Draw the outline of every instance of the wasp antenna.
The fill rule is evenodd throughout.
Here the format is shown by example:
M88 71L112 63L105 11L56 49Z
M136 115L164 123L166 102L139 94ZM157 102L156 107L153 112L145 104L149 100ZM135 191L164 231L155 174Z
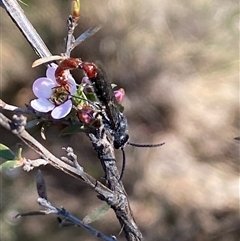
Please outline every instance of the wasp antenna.
M119 179L118 181L120 182L122 179L125 169L126 159L125 152L122 146L121 150L123 155L123 160L122 167Z
M165 144L165 142L156 144L141 144L128 142L127 144L132 146L146 148L150 148L159 147Z

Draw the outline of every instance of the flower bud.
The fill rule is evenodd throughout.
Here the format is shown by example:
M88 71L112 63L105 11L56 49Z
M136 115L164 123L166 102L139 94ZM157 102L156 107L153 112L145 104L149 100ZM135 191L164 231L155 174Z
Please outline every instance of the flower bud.
M121 103L123 100L123 98L125 94L125 92L123 88L121 88L115 91L114 92L115 97L118 103Z
M72 15L74 19L78 19L80 16L80 0L73 0L72 3L72 12L71 10L72 14Z
M91 123L94 119L94 112L90 105L85 105L83 106L79 106L78 113L77 113L79 120L85 124L87 124Z

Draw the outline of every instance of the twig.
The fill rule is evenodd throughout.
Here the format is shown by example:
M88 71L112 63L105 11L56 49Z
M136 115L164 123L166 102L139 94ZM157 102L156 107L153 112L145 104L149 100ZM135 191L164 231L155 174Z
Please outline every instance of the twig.
M62 222L67 221L73 224L83 228L89 231L89 232L105 241L116 241L116 239L117 238L108 236L100 232L83 221L77 218L71 214L66 211L63 207L59 208L58 208L51 204L47 197L47 190L45 181L42 174L40 170L38 170L36 178L36 184L37 192L39 197L37 201L43 208L44 206L44 210L36 211L29 211L21 213L19 213L14 217L17 218L26 216L43 215L52 214L56 214L59 216L63 217L63 221L58 217Z
M6 103L0 99L0 108L11 111L15 111L15 110L19 108L16 106L11 105Z
M74 18L70 15L67 21L67 25L68 29L67 34L65 50L65 55L68 57L70 57L70 52L71 54L72 47L75 41L75 39L73 35L75 29L77 25L77 19Z
M22 9L16 0L1 0L1 6L6 9L6 10L8 14L22 33L33 49L38 56L43 57L48 57L52 55L45 44L28 19L25 15Z
M22 129L3 115L0 112L0 124L20 138L25 143L29 146L44 159L48 161L51 165L80 180L82 180L96 191L101 199L106 201L112 208L115 212L118 219L124 231L126 237L128 241L138 241L142 240L142 235L137 226L133 217L127 197L127 195L121 181L119 181L119 173L116 164L113 145L113 141L110 134L107 130L102 134L97 131L95 132L89 133L89 137L97 153L105 172L107 184L109 188L106 187L95 179L80 169L68 165L54 156L22 128ZM6 10L17 26L23 34L34 50L40 57L49 57L51 54L42 40L24 14L16 0L0 0L4 5Z
M44 147L26 131L21 127L17 126L18 124L15 123L10 120L1 113L0 114L0 125L7 129L7 130L11 132L19 138L27 145L31 148L37 153L45 160L51 165L76 178L79 180L83 181L92 188L100 195L104 197L106 199L112 199L113 193L113 192L106 187L104 185L88 174L81 170L68 165L56 157Z
M111 206L115 213L123 229L126 239L130 241L139 241L143 239L143 237L135 222L130 206L127 196L127 194L121 181L119 181L120 176L117 168L116 163L115 155L113 145L113 139L110 133L105 129L105 133L102 139L100 138L96 138L96 136L99 136L99 133L90 133L89 136L91 142L94 148L97 153L100 160L106 176L105 177L108 186L113 192L118 194L116 200L112 200L114 205Z
M66 147L68 148L63 147L62 149L65 150L66 154L67 152L68 159L67 157L68 162L70 162L76 169L83 170L83 167L80 166L77 160L77 157L75 153L74 155L73 149L70 147ZM64 158L65 163L66 161L66 157L61 157L62 161Z
M114 237L111 237L107 236L104 234L95 229L89 225L84 223L84 222L80 220L66 211L65 209L61 208L62 209L58 209L58 215L62 216L69 221L70 221L77 225L86 229L90 232L97 237L98 237L106 241L116 241L118 240ZM38 201L39 203L39 200Z
M45 198L39 197L37 200L38 203L45 208L44 210L36 211L30 211L22 213L17 214L15 217L16 218L27 216L46 215L51 214L55 214L61 217L65 220L71 222L71 223L83 228L87 230L95 236L105 241L117 241L117 239L115 237L111 236L111 237L104 234L99 231L88 224L84 223L84 222L68 212L67 211L67 210L62 207L63 208L58 208L53 205Z

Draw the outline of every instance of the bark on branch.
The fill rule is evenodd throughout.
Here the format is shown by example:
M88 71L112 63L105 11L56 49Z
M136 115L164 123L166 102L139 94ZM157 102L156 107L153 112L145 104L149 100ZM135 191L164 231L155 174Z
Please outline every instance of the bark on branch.
M125 189L121 181L119 181L120 176L117 168L112 137L108 130L105 130L103 134L96 131L91 131L88 135L102 165L105 174L106 186L101 183L91 176L79 168L70 165L56 157L51 153L37 141L26 131L21 123L22 116L13 118L13 120L10 120L0 113L0 125L10 131L14 134L30 147L51 165L56 168L82 181L83 181L97 192L100 199L106 201L114 211L124 232L125 236L128 241L139 241L143 239L142 235L137 226L132 213ZM23 11L16 0L1 0L0 2L1 6L5 8L8 14L22 33L38 56L43 57L47 57L52 56L50 52L23 12Z

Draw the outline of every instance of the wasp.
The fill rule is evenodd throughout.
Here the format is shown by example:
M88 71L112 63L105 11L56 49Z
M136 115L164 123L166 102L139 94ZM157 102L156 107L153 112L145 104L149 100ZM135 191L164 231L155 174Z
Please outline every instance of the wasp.
M69 74L67 71L75 69L79 69L83 71L88 79L91 87L99 102L97 106L100 110L99 112L102 116L102 122L104 129L109 131L113 138L113 144L115 149L121 149L123 154L123 164L122 169L119 180L123 179L122 178L125 166L125 156L124 147L126 144L138 147L158 147L163 145L166 143L152 144L138 144L129 142L129 138L127 126L127 120L122 111L122 107L117 101L115 97L113 89L111 85L107 80L105 73L102 68L91 62L85 62L78 58L69 58L61 57L61 61L56 70L55 73L56 82L62 87L66 89L69 92L70 83L68 82L67 75ZM84 119L85 120L84 116L85 114L89 115L89 119L91 122L94 117L93 112L91 108L87 107L87 109L81 110L80 115L80 120Z

